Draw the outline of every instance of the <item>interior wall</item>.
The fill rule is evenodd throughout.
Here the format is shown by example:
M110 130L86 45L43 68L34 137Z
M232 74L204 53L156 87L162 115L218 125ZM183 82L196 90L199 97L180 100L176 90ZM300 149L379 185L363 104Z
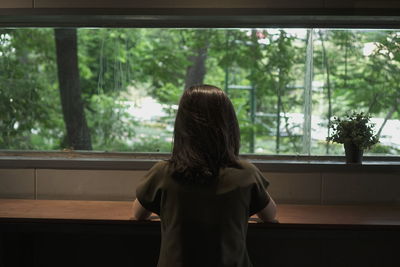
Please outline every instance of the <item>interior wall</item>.
M0 169L0 198L88 200L129 201L135 199L135 189L140 179L145 175L146 171L140 170L69 170L51 169ZM400 205L400 180L398 174L371 173L321 172L300 173L292 172L264 172L264 176L270 181L269 192L277 203L286 204L379 204Z

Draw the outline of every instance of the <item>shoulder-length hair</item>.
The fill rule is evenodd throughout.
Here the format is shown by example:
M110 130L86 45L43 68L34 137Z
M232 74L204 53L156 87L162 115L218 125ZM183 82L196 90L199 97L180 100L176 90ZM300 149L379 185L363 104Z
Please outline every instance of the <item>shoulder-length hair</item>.
M209 184L218 178L220 168L229 167L242 168L238 162L238 157L240 145L240 133L239 126L233 105L223 90L217 87L209 85L193 86L185 90L180 100L175 122L173 148L172 155L169 161L172 163L173 171L173 177L186 184Z

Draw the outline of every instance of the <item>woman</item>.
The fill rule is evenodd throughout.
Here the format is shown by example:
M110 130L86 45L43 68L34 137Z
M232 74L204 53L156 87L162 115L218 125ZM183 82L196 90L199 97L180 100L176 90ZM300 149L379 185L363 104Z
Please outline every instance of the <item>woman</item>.
M175 122L173 151L170 159L156 163L139 184L136 191L137 198L133 205L133 218L139 220L148 219L152 211L160 215L162 239L158 267L234 267L252 267L246 248L246 237L249 216L256 214L265 222L275 222L276 206L266 189L269 183L254 165L238 158L240 139L239 126L232 103L221 89L207 84L188 88L181 97Z

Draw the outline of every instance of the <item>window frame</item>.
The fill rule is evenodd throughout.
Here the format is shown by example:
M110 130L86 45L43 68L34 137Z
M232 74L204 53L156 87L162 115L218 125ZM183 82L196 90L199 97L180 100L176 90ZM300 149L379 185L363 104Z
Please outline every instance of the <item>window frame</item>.
M284 9L280 8L177 8L129 8L125 9L117 8L108 9L102 8L0 8L0 27L114 27L127 28L132 27L165 28L173 27L182 28L236 28L241 27L246 28L261 27L304 28L357 28L372 29L379 28L400 29L400 8L322 8L288 8Z
M133 27L162 28L176 27L181 28L216 28L261 27L310 28L391 29L400 29L400 9L305 9L300 8L292 9L274 9L196 8L121 9L87 9L83 8L49 9L42 8L22 9L0 9L0 27L24 28L29 27L92 27L129 28ZM145 170L151 167L155 161L168 158L170 153L138 153L87 151L30 151L0 150L0 168L39 168L62 169L107 169L130 170ZM345 164L345 156L270 155L243 154L239 156L249 159L265 171L293 172L287 166L296 167L296 172L333 171L400 172L400 156L365 156L362 164Z
M169 159L171 153L123 152L81 151L32 151L0 150L0 169L73 169L96 170L149 170L157 161ZM248 160L256 165L261 171L268 172L294 172L298 173L327 172L339 172L388 173L400 173L400 157L394 156L371 156L365 157L362 164L345 164L345 156L316 156L294 155L272 155L240 154L239 157Z

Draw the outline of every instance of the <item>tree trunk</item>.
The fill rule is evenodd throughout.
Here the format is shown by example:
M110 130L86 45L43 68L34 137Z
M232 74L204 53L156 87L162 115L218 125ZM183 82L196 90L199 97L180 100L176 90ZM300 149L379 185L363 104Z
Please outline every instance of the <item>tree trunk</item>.
M389 119L391 119L392 115L397 111L397 107L400 102L400 98L399 100L398 98L394 106L393 105L391 109L390 109L388 113L385 117L383 122L378 131L376 135L377 135L378 139L379 138L381 134L384 127Z
M91 150L92 148L90 135L85 116L81 92L78 64L77 47L77 33L76 29L55 29L55 35L58 75L60 93L63 116L67 132L67 143L70 148L76 150Z
M185 89L190 87L194 85L198 85L203 83L206 72L205 61L206 63L208 48L208 44L204 44L206 45L197 49L194 55L190 56L189 57L189 61L193 63L187 68L185 80Z
M285 129L288 135L289 139L289 140L292 144L293 148L296 153L300 152L300 151L297 145L296 146L296 142L295 138L292 133L289 127L289 123L288 121L289 119L286 112L285 107L282 102L281 107L281 109L284 115L285 125Z

